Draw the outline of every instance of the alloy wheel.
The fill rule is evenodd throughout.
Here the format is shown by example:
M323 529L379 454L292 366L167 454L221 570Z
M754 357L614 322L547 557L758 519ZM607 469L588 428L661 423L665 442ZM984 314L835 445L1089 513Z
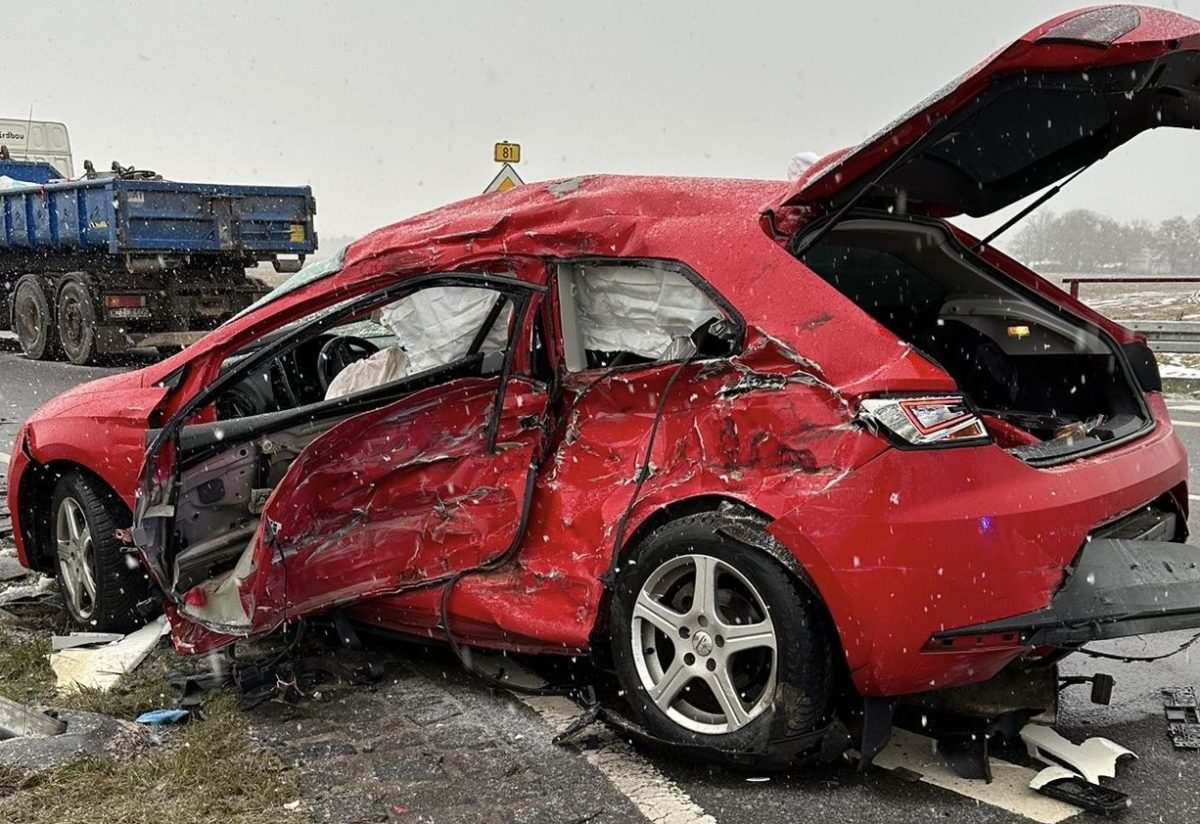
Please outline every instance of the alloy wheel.
M86 620L91 618L95 610L96 588L93 560L94 556L92 535L82 507L74 497L66 497L61 501L56 518L57 555L61 581L65 596L70 602L77 618Z
M633 660L642 685L655 705L674 722L691 731L706 734L730 733L745 727L772 704L777 675L777 642L775 629L764 600L748 579L728 563L707 555L688 554L667 560L646 579L635 601L631 625Z

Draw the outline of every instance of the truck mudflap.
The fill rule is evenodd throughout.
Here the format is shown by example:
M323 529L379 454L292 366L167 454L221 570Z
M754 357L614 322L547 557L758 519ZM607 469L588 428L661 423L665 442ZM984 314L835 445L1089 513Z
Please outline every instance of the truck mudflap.
M1068 570L1066 580L1047 607L1028 613L935 634L926 650L963 649L964 636L977 636L987 641L1012 633L1015 646L1076 646L1091 641L1200 627L1200 548L1191 545L1160 541L1109 539L1094 539L1088 542Z

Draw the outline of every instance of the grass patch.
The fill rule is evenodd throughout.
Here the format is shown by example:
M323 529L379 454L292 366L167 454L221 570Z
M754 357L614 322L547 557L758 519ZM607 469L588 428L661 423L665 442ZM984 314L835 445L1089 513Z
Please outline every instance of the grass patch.
M8 630L0 629L0 695L22 703L42 703L52 694L55 680L47 658L50 652L49 637L39 636L24 638Z
M6 798L0 799L0 819L11 824L55 824L68 821L110 821L125 824L206 824L217 820L226 824L275 824L304 821L303 814L285 812L283 805L297 797L296 781L279 760L248 738L244 720L230 695L214 693L205 703L205 719L185 727L167 750L136 761L84 758L26 779ZM5 775L0 771L0 787L4 787Z

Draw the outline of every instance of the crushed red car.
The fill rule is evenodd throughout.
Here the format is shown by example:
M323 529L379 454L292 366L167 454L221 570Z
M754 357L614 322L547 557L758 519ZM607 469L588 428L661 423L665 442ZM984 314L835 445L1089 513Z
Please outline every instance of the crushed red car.
M128 627L151 592L164 603L175 647L196 654L335 608L363 624L481 647L561 655L607 651L636 722L657 738L735 753L818 732L828 723L839 689L873 701L984 682L1017 662L1049 661L1094 639L1200 626L1200 551L1186 544L1186 455L1167 415L1156 364L1144 341L946 220L990 214L1073 174L1150 127L1200 127L1200 22L1166 11L1124 6L1074 12L1039 26L858 147L820 160L796 183L600 176L529 185L465 201L380 229L297 277L187 350L156 365L82 386L48 403L20 428L10 471L9 498L23 562L59 574L74 618L102 628Z

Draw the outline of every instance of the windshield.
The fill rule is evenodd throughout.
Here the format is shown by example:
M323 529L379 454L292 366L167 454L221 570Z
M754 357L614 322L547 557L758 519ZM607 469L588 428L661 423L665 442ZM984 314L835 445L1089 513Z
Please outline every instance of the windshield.
M232 317L227 323L242 317L302 287L339 272L342 268L347 246L342 246L331 256L315 261L289 277L265 295Z

